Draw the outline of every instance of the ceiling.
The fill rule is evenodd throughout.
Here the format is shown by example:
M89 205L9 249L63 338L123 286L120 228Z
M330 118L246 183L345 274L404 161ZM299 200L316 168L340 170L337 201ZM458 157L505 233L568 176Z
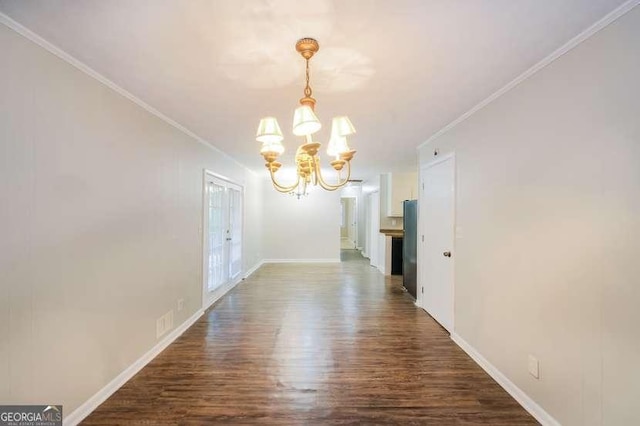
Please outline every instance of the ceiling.
M353 178L367 179L377 174L416 166L416 147L438 131L623 3L619 0L193 0L0 0L0 11L85 64L248 167L266 174L255 133L260 118L269 114L278 118L284 133L289 162L299 142L290 132L292 115L304 87L304 61L293 49L297 38L314 37L320 42L320 52L311 60L311 82L317 102L316 111L324 126L317 141L327 143L331 116L348 114L358 131L349 142L358 152L353 162Z

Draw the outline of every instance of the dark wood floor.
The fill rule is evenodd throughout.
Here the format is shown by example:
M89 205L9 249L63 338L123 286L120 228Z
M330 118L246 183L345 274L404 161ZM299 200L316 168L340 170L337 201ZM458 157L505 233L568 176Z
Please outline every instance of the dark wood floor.
M383 277L354 251L344 251L342 263L298 265L269 264L264 266L220 301L199 321L87 418L83 424L161 425L250 424L312 425L317 424L419 424L442 425L457 424L518 425L538 424L513 399L448 338L446 332L424 312L415 307L409 295L402 290L400 280Z

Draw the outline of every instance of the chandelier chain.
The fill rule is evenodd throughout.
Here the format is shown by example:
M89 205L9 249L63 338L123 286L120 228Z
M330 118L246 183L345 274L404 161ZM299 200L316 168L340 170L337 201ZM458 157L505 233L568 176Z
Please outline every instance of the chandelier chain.
M306 59L306 86L304 90L304 93L306 97L311 97L312 93L312 90L309 83L310 81L310 74L309 59Z

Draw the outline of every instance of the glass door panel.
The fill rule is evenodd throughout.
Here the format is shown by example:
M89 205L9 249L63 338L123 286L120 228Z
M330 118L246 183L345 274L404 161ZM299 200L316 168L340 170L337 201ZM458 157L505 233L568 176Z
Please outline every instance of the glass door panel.
M226 235L225 210L224 203L226 187L213 182L208 182L208 196L209 200L208 207L209 212L208 217L208 271L207 290L211 292L227 281L225 262L225 257Z
M241 187L207 173L205 177L204 270L203 306L207 307L221 294L215 290L238 279L242 270L242 222L243 218L242 205L243 192Z

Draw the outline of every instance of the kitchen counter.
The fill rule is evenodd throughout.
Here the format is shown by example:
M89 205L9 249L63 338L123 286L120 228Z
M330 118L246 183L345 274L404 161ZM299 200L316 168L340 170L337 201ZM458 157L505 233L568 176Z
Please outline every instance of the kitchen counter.
M401 229L380 229L380 233L390 237L403 237L405 232Z

